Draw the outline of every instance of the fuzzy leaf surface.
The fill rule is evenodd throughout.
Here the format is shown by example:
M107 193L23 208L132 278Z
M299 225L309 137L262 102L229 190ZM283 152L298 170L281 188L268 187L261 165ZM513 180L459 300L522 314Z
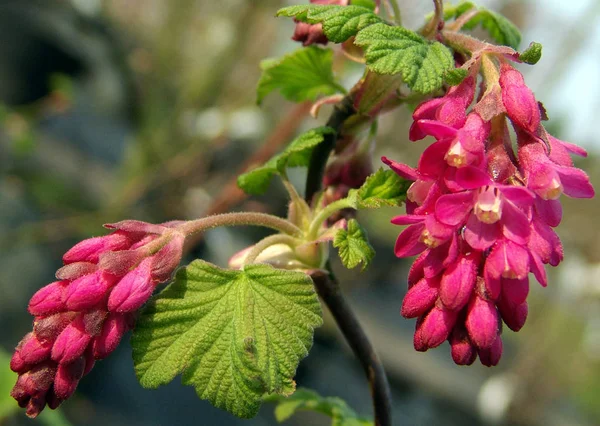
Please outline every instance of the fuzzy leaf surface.
M299 361L307 355L312 344L314 328L322 324L321 309L311 280L305 273L280 270L264 264L247 265L241 270L223 269L202 260L196 260L177 272L175 280L168 286L143 310L132 337L133 355L136 374L143 387L156 388L173 380L178 374L182 374L182 383L194 387L199 397L241 418L250 418L256 415L265 394L291 395L295 389L294 375Z
M472 29L479 25L488 32L491 38L498 43L504 45L511 47L518 50L521 40L521 35L520 31L512 22L502 15L491 10L483 8L479 8L478 13L464 25L463 29ZM456 17L472 8L463 7L457 9Z
M347 229L340 229L336 234L332 245L338 249L340 258L345 266L350 270L362 263L362 271L366 268L375 255L375 251L369 242L368 237L366 232L354 218L348 222Z
M325 49L314 46L308 46L297 50L278 59L266 59L261 62L262 74L257 87L257 103L260 104L266 96L275 90L279 90L284 97L290 101L299 102L307 100L313 100L322 95L330 95L345 90L336 82L332 69L332 62L333 50Z
M414 32L402 27L390 26L383 24L374 24L359 32L355 40L356 46L364 47L367 67L372 71L379 74L401 74L404 81L412 90L421 93L429 93L438 89L442 86L446 73L454 68L454 60L451 51L439 42L431 42Z
M278 403L275 409L275 417L278 422L283 422L287 420L299 411L314 411L325 415L331 417L332 421L331 426L373 426L373 422L358 416L354 410L342 399L335 397L323 397L311 390L302 388L296 391L295 394L287 398L279 396L269 399L270 401Z
M300 5L296 6L292 6L281 9L277 12L277 16L281 16L294 17L296 20L312 24L322 23L323 31L329 41L336 43L341 43L356 35L358 32L371 25L382 22L382 19L378 16L368 7L353 5L344 6L334 5Z
M248 194L257 195L264 193L267 190L273 176L283 173L287 167L301 167L308 166L312 152L316 146L322 143L326 134L334 134L334 129L324 126L312 129L302 134L289 144L283 152L275 156L262 166L259 167L238 177L238 186Z
M349 197L353 202L357 209L362 208L379 208L385 206L398 206L405 200L407 191L411 182L400 177L391 170L385 170L381 168L368 177L363 185L358 189L350 191Z

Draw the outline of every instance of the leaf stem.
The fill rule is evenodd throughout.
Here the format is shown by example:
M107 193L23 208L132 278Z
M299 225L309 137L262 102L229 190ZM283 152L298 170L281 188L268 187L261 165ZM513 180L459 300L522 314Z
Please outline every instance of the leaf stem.
M477 8L474 8L464 13L453 22L446 27L448 30L455 31L460 31L465 24L466 24L474 17L480 12Z
M444 22L443 0L433 0L435 9L434 11L434 15L430 21L426 24L422 31L423 36L429 38L435 35L438 31L442 29Z
M186 222L176 228L187 236L199 232L222 226L259 226L266 227L293 236L302 236L302 231L288 220L269 214L253 212L236 212L230 213L215 215Z
M340 210L347 208L353 208L352 203L349 198L342 198L344 199L337 200L329 204L319 211L315 217L312 221L310 225L307 238L310 240L313 240L317 238L319 230L324 222L332 215Z
M318 294L327 306L346 340L363 367L368 379L373 402L375 426L392 426L391 403L391 394L384 368L378 356L350 306L344 297L337 281L334 276L321 270L317 270L311 274L314 283Z
M339 104L335 106L334 111L328 120L326 126L333 128L337 133L325 133L323 142L316 147L312 153L307 175L305 195L305 200L310 204L314 196L321 188L325 167L331 151L335 148L335 144L345 121L350 117L356 113L353 103L353 97L351 93L345 97Z
M299 241L289 235L281 234L275 234L266 237L255 244L248 254L246 258L243 263L248 264L254 263L260 254L268 248L276 244L284 244L292 248L293 248L297 245Z
M387 3L391 6L393 13L393 18L395 22L398 26L402 26L402 17L400 9L398 5L397 0L387 0Z

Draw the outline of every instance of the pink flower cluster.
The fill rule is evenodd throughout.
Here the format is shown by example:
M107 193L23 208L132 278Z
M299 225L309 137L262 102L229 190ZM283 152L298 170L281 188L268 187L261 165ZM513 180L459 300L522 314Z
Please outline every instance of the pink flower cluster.
M313 44L321 44L325 45L329 42L323 31L322 24L312 24L296 21L295 19L296 25L292 40L302 42L303 46L307 46ZM310 0L310 4L329 5L336 5L345 6L349 4L349 0Z
M564 258L561 243L553 228L561 222L562 212L559 196L563 193L571 197L588 198L595 194L586 174L573 166L570 154L587 155L583 149L550 136L541 123L541 108L519 72L502 60L495 81L485 80L476 101L476 75L473 71L461 84L450 89L445 96L424 102L414 111L410 137L413 141L432 136L437 140L423 152L416 170L383 157L383 161L402 177L414 181L407 194L407 214L391 219L394 224L409 225L398 237L394 251L399 258L419 255L408 274L409 289L403 301L401 313L408 318L417 318L414 345L416 350L425 351L449 341L454 362L460 365L471 365L478 356L482 364L492 366L498 364L502 351L502 322L516 332L524 325L528 311L529 272L544 286L548 285L544 264L555 266ZM517 135L515 149L509 132L506 117L510 119Z
M72 395L80 379L91 370L96 360L105 358L117 347L123 335L133 327L136 311L148 300L157 284L168 279L181 260L184 236L174 228L175 222L158 225L129 220L106 226L117 231L106 236L91 238L78 243L63 256L64 265L56 274L58 280L42 288L31 297L28 310L34 316L33 331L27 334L18 345L11 360L10 368L20 375L11 393L21 407L26 407L28 417L36 417L47 405L53 410Z

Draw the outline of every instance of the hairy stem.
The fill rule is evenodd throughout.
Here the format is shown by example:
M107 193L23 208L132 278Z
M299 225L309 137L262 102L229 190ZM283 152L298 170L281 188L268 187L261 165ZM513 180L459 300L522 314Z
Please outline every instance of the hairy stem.
M290 222L277 216L263 213L249 212L235 212L210 216L203 218L186 222L177 228L181 232L188 235L214 228L222 226L260 226L270 228L285 234L296 236L302 236L302 231Z
M322 210L317 213L310 226L308 233L308 239L312 240L317 238L318 232L321 226L330 216L339 211L345 208L349 208L354 207L348 198L343 198L325 206Z
M434 0L434 5L435 9L434 11L434 15L430 21L425 26L422 31L423 36L428 37L428 38L434 36L440 30L443 25L444 21L443 0Z
M325 134L323 142L316 147L312 153L306 181L305 199L310 204L313 197L320 190L324 172L327 161L331 152L334 148L344 122L351 116L356 113L353 103L353 97L348 94L334 109L334 111L326 123L327 126L332 128L337 132L334 134Z
M391 394L384 368L372 345L347 301L344 297L335 277L328 273L318 270L311 275L320 298L324 301L349 345L360 362L368 379L374 408L374 426L392 426L391 405Z
M394 21L398 26L402 26L402 17L400 9L398 5L397 0L388 0L387 2L390 6L392 8Z

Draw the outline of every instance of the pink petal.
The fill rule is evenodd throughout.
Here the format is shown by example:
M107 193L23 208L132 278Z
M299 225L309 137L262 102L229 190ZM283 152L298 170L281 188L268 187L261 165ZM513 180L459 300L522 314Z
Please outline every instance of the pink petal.
M448 225L456 226L464 222L468 213L472 210L474 202L474 195L470 190L465 192L452 194L447 194L440 197L437 201L435 207L435 217L441 222Z
M538 197L535 201L535 208L539 215L542 220L548 225L554 227L558 226L560 224L562 217L562 206L559 200L544 200Z
M565 195L576 198L592 198L595 194L594 188L592 186L586 173L580 169L571 167L556 166L556 170L560 178L561 183L563 186L563 191Z
M516 332L522 328L526 321L528 313L528 307L527 302L523 302L523 303L519 305L515 305L503 298L498 301L497 305L503 321L510 329Z
M433 178L436 178L442 175L444 171L448 166L444 158L449 148L450 144L449 140L434 142L429 147L425 149L420 158L418 166L418 170L422 175L429 176Z
M72 311L81 311L89 309L95 306L107 297L109 288L114 284L115 279L104 271L100 270L92 274L81 277L72 282L67 288L64 294L64 302L67 308Z
M535 194L531 191L526 188L521 186L509 185L496 185L499 189L505 198L513 203L520 208L524 210L532 206L535 199Z
M43 287L34 294L30 300L28 307L29 313L35 316L42 315L50 315L65 310L65 305L63 301L63 295L68 284L68 281L63 281L54 282Z
M80 357L71 363L67 364L59 364L55 378L54 385L54 392L58 398L65 400L69 398L74 392L84 372L86 362L84 358Z
M82 241L74 246L63 255L63 262L66 264L77 262L89 262L96 263L101 253L106 251L121 250L128 248L131 244L131 241L125 232L118 231L105 236L90 238Z
M129 327L126 316L122 314L111 313L106 319L103 325L101 333L93 340L93 355L95 359L104 359L115 350L124 334L128 331Z
M426 134L434 137L439 140L443 139L454 138L457 134L457 130L454 128L443 123L439 121L431 120L427 120L419 120L419 124L420 130Z
M382 156L381 161L390 167L395 173L404 178L408 180L416 181L419 177L417 170L412 168L405 164L399 163L395 161L391 160L384 156Z
M392 224L401 225L410 225L422 222L425 220L425 216L421 215L400 215L402 216L397 216L393 218L392 218L391 222Z
M502 208L502 217L501 221L503 225L503 232L505 237L518 244L525 245L529 238L531 231L531 226L527 215L516 207L510 202L504 202Z
M473 248L479 250L485 250L492 246L502 235L502 229L501 222L497 222L492 224L487 224L480 221L475 214L471 214L468 219L464 231L464 240Z
M468 166L460 168L456 171L456 180L459 185L466 189L477 189L484 186L488 185L492 183L490 176L483 170L479 168L472 166Z
M530 263L530 267L531 271L542 286L545 287L547 286L547 278L546 271L541 258L535 253L531 253Z
M91 339L90 334L86 333L82 317L79 317L69 325L59 334L52 348L51 357L56 362L67 364L74 361L82 355Z

